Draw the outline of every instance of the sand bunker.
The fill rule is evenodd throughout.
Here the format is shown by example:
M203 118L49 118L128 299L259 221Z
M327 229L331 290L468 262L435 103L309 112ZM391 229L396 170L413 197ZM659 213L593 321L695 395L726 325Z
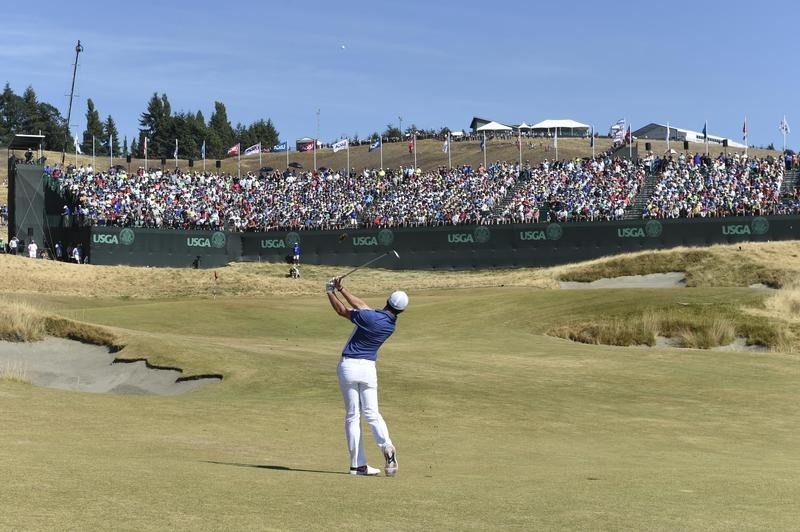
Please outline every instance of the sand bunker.
M221 380L221 375L185 376L176 368L160 369L149 366L145 360L127 361L117 359L108 347L92 345L65 339L49 337L43 341L30 343L0 342L0 372L15 376L39 386L68 390L98 393L145 395L178 395Z
M560 288L565 289L590 289L613 288L672 288L685 287L686 283L685 274L681 272L670 272L668 273L659 273L643 275L623 276L612 278L605 278L590 282L560 282Z

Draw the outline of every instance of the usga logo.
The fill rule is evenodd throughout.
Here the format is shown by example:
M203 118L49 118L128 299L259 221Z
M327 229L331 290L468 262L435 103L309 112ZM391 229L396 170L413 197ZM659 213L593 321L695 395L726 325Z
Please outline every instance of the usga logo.
M545 230L537 230L519 231L519 237L521 241L559 240L561 237L563 232L561 226L555 223L551 223Z
M488 227L483 226L479 226L471 233L449 233L447 237L449 243L477 243L481 244L489 241L491 237L491 233Z
M129 228L123 228L118 234L100 233L96 233L92 235L92 242L98 244L103 244L116 245L120 244L128 246L132 244L135 238L135 234L133 230Z
M186 241L187 247L208 247L221 248L225 246L225 234L218 231L212 234L211 238L201 237L187 237Z
M104 233L100 234L96 233L92 235L92 239L93 243L102 244L112 244L116 245L119 244L119 240L117 234L106 234Z
M378 239L374 236L356 236L352 238L352 242L353 246L359 247L364 246L378 246Z
M285 248L286 247L285 243L283 239L265 239L261 241L261 248L264 249Z
M545 231L542 230L538 231L520 231L519 236L521 241L531 241L546 240L547 238Z
M748 225L736 224L732 224L728 225L722 225L722 235L750 235L751 233L750 227Z
M623 227L617 229L617 236L620 238L636 238L645 237L645 230L641 227Z

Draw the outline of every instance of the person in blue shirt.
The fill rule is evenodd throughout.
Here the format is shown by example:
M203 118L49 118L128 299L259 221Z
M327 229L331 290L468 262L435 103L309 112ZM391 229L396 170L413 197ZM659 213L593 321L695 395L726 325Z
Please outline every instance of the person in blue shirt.
M367 464L361 432L361 412L369 425L376 443L384 455L386 476L394 476L398 468L396 450L389 435L387 426L379 411L378 404L376 361L379 349L395 330L397 318L407 307L409 299L404 291L395 291L389 296L382 310L374 310L343 286L340 278L334 278L326 283L326 292L330 303L336 313L352 322L356 326L343 349L337 369L339 383L345 406L345 432L350 458L350 475L376 475L381 471ZM337 291L343 296L349 307L338 298Z
M292 247L292 254L293 264L298 265L299 265L300 261L301 248L299 242L295 242Z

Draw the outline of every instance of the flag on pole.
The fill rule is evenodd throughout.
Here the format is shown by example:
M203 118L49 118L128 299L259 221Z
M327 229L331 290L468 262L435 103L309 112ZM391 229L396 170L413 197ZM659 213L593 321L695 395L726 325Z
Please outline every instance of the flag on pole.
M708 140L707 129L707 121L706 121L702 130L703 138L704 142Z
M408 145L408 149L410 155L415 149L415 143L416 137L414 133L409 141Z
M790 133L790 128L788 123L786 120L785 115L779 125L779 131L785 135Z
M201 159L205 160L206 158L206 141L204 140L201 146L200 153L201 155Z
M486 142L485 132L484 132L480 142L480 151L485 151L485 140Z
M146 137L144 137L144 144L143 153L145 157L146 159L148 155L148 138Z
M594 130L593 126L591 126L590 141L590 147L594 147L595 145Z
M233 146L227 150L227 155L239 155L240 151L240 143L237 143L237 144Z
M332 144L333 152L335 153L339 151L348 149L349 145L349 143L348 139L342 139Z
M243 152L245 156L257 153L260 153L261 149L261 143L256 144L249 147Z
M448 138L445 139L442 146L442 152L444 153L448 153L449 151L449 136L448 134Z
M82 155L83 153L81 149L80 144L78 141L77 137L74 137L74 145L76 153Z
M555 128L554 131L554 147L557 151L558 145L558 128Z
M368 151L371 152L375 150L380 148L382 144L381 139L382 138L377 138L376 141L371 144L370 145Z
M179 158L178 157L178 139L175 139L175 147L173 157L175 159Z
M277 144L272 147L272 151L275 152L279 152L288 151L288 143L289 142L285 141L284 142Z
M628 145L632 144L632 133L631 126L629 123L625 136L625 140Z
M747 118L745 117L742 130L743 138L743 142L744 140L746 144L748 133Z

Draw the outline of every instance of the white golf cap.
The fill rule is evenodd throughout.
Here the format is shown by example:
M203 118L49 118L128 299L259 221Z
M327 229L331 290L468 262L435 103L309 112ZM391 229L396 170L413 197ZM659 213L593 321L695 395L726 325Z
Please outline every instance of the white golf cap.
M404 310L407 306L409 302L408 295L403 291L396 291L391 294L387 300L388 305L394 309L400 311Z

